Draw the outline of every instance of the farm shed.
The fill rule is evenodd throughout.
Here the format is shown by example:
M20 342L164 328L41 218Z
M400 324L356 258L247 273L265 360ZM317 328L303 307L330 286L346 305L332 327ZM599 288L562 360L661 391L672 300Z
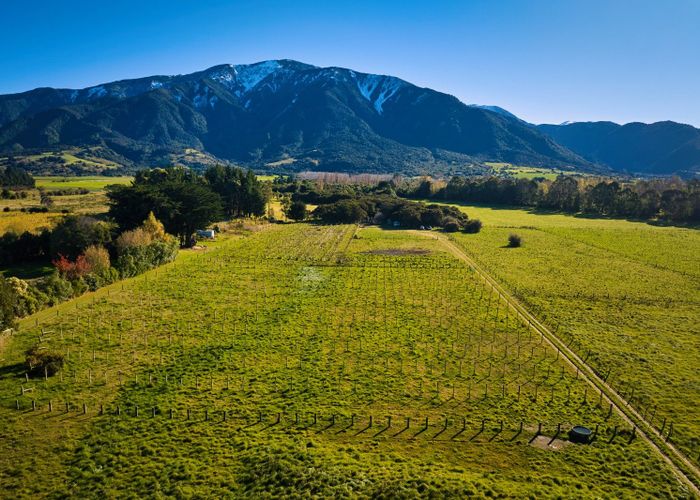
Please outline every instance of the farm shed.
M197 230L195 235L199 238L215 239L215 230L211 229L208 229L204 230Z

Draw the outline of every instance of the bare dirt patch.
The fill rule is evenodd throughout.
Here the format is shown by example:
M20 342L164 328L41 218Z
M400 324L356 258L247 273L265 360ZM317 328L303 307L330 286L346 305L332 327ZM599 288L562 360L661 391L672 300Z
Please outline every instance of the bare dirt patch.
M545 450L554 451L558 451L570 445L571 443L567 441L559 439L552 441L551 437L540 435L530 442L530 445L537 448Z

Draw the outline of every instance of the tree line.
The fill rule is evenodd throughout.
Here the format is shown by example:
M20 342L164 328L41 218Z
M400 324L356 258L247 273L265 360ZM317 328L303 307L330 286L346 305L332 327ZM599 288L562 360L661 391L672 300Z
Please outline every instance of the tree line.
M246 171L231 166L212 166L201 175L184 167L161 168L139 171L131 185L109 186L107 194L110 206L109 215L122 229L133 229L151 212L162 222L167 232L177 236L182 247L193 244L192 235L198 229L203 229L212 223L225 217L264 216L271 193L269 184L259 181L251 170Z
M320 205L312 212L312 217L325 223L365 223L412 229L442 228L449 232L463 231L474 233L481 229L481 222L477 220L472 220L463 212L453 206L419 203L386 195L376 195L374 196L363 196L351 199L344 199L331 203Z
M323 223L365 223L412 229L427 228L442 228L449 232L460 231L474 233L479 232L482 224L479 220L473 220L457 208L451 206L421 203L399 198L396 193L394 182L383 178L373 185L369 183L357 184L340 183L334 184L307 179L278 178L273 185L282 201L283 209L287 217L294 220L303 220L309 217ZM306 202L318 205L314 212L308 213Z
M396 189L399 194L406 197L475 203L487 203L539 208L574 213L646 219L658 218L679 223L700 221L700 180L696 179L685 181L677 178L627 181L593 179L560 174L555 180L537 179L518 179L491 177L453 177L446 183L439 183L430 179L423 179L405 183Z
M0 187L11 188L35 188L35 180L31 175L22 168L10 165L0 170Z

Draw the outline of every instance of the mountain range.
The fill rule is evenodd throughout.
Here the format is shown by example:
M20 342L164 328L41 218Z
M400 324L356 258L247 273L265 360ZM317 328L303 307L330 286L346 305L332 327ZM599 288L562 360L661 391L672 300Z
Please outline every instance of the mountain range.
M221 65L188 75L158 76L113 82L78 90L46 88L0 96L0 153L19 156L66 148L81 148L130 168L167 164L191 156L203 162L223 161L252 167L361 172L448 173L479 172L488 161L599 172L619 171L649 173L700 172L700 130L676 123L618 125L607 123L533 126L498 106L465 105L455 97L390 76L368 74L337 67L322 68L290 60L273 60L247 65Z
M549 135L559 143L594 163L607 165L614 170L629 173L660 175L677 174L692 176L700 173L700 129L691 126L670 121L666 121L649 124L636 122L623 125L605 121L598 122L583 122L558 125L539 125L538 129Z

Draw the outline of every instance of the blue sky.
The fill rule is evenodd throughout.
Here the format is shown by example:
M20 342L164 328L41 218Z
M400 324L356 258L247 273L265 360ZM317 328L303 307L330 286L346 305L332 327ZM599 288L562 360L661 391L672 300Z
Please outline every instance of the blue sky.
M0 35L0 93L18 92L41 86L78 88L113 80L157 74L187 73L222 63L248 63L266 59L290 58L321 66L341 66L367 72L389 74L454 95L467 103L498 104L528 121L558 123L567 120L655 121L669 119L700 126L700 0L583 0L341 1L234 1L194 0L101 2L4 0L0 8L3 20Z

